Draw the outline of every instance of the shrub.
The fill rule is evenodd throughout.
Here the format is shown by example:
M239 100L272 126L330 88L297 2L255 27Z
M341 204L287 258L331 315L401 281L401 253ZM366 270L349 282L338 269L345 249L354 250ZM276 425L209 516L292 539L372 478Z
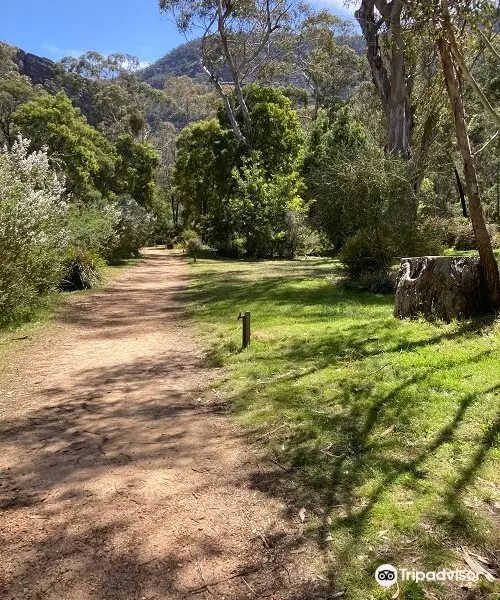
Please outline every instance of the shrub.
M61 284L61 289L69 291L80 290L93 288L101 284L103 279L103 271L105 266L105 262L96 251L84 249L70 249L66 255L64 260L65 270L65 274Z
M381 294L390 294L394 293L396 284L396 273L389 271L384 270L380 271L362 272L356 280L356 284L362 289L372 293Z
M29 154L30 141L19 137L10 150L0 149L0 320L7 321L17 313L31 309L37 302L39 297L57 286L62 272L62 253L67 243L67 233L64 227L64 216L67 209L64 200L64 181L56 176L50 167L46 149Z
M68 245L77 252L88 251L96 252L105 258L109 258L111 250L118 244L117 229L120 219L120 211L115 207L101 201L89 204L85 203L72 204L69 209L67 225L68 231Z
M455 238L454 241L453 246L455 250L464 251L472 250L476 249L476 244L473 230L470 221L464 218L455 218L452 223Z
M230 240L244 239L245 254L250 257L262 258L276 256L293 258L298 248L301 227L303 223L301 213L305 210L300 195L302 184L299 174L294 172L289 174L267 177L260 162L260 155L254 154L250 159L246 160L241 171L235 169L233 173L235 188L233 196L229 198L222 214L213 219L212 230L215 234L216 240L209 234L210 238L220 248L227 246Z
M339 256L340 259L345 266L350 277L355 280L369 273L377 273L388 272L392 264L393 258L393 250L389 236L385 233L375 230L363 229L347 240Z
M184 230L180 238L184 246L187 247L189 240L193 239L197 239L199 238L199 234L194 230L190 229L185 229L187 230Z
M198 238L190 238L187 243L186 247L188 254L192 255L196 262L196 259L197 253L201 251L203 247L201 240Z
M133 256L137 256L140 249L149 242L154 232L154 218L145 208L141 206L130 196L124 195L117 199L114 205L118 213L118 220L115 231L115 241L110 253L110 259L116 259L129 258Z

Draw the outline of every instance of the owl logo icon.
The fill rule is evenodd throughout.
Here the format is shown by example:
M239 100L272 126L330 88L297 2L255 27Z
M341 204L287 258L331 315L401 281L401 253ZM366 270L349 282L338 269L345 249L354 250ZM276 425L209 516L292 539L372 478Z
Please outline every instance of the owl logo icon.
M378 583L383 587L390 587L396 583L398 578L398 574L397 569L393 566L389 564L385 564L378 567L375 573L375 578Z

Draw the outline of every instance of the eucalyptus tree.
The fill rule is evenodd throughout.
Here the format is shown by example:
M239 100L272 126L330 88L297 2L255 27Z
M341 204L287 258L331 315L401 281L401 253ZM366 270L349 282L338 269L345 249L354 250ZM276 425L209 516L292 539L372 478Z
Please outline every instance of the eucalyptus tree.
M316 10L306 4L302 4L296 13L298 17L290 34L290 53L292 65L292 69L301 74L314 102L313 121L317 118L319 109L330 105L341 96L347 97L354 86L362 80L364 71L364 63L361 57L344 41L353 37L354 30L351 22L343 20L326 9Z
M206 84L200 83L185 75L178 77L171 77L166 80L164 86L165 101L172 113L171 120L175 120L180 127L184 127L196 121L203 120L207 120L215 116L219 101L215 92L212 88Z
M405 2L401 0L361 0L361 4L355 15L363 33L366 44L366 55L377 91L387 120L388 132L388 147L389 151L402 156L410 156L414 124L414 107L412 101L414 78L410 72L406 53L405 32Z
M117 53L105 56L95 51L89 51L79 57L65 57L57 66L57 71L63 85L72 89L90 92L93 123L97 125L107 136L116 139L125 134L132 135L136 140L144 143L150 135L152 127L159 119L165 104L164 95L147 84L139 81L137 74L140 64L138 59L132 55Z
M256 79L275 50L273 43L281 29L285 27L291 18L294 0L211 0L207 3L196 0L159 0L160 10L173 14L180 32L200 40L201 64L209 79L221 100L235 136L250 150L253 145L253 135L251 118L244 91L245 85Z
M430 16L428 7L424 7L423 14L432 18L436 34L437 43L441 57L444 77L452 111L457 140L464 167L464 172L468 198L470 217L478 250L480 256L489 296L491 307L500 308L500 277L498 264L494 255L490 235L487 228L482 205L475 161L468 133L462 86L463 79L469 84L488 115L500 130L500 116L491 105L469 70L466 60L459 47L459 38L467 23L472 23L480 27L483 22L487 22L498 10L493 0L481 0L473 5L467 2L455 0L439 0L433 7Z

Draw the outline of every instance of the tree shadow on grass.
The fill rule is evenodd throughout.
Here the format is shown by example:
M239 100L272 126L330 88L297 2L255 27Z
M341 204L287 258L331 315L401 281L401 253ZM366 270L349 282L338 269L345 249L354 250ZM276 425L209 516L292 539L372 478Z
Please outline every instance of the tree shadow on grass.
M490 537L484 535L477 523L488 516L476 508L472 511L467 493L474 483L486 461L492 459L492 452L500 434L500 409L495 413L484 434L469 442L460 467L449 463L452 474L443 481L436 481L446 473L446 465L440 464L440 473L433 472L433 467L448 456L447 448L455 446L457 453L463 441L460 432L469 411L485 395L499 396L500 385L488 386L479 393L464 394L450 418L428 440L404 445L409 441L391 431L373 434L390 423L380 415L392 405L391 416L397 426L407 421L406 408L412 398L404 393L406 388L423 381L428 374L420 374L408 378L390 393L375 399L366 411L359 410L359 405L341 415L326 416L304 411L303 422L281 439L286 445L281 452L272 444L279 463L289 467L289 473L277 468L271 473L254 473L253 484L258 489L285 499L296 507L306 506L318 521L317 540L319 545L331 559L331 578L350 571L357 555L367 555L366 574L371 577L377 565L386 562L408 567L418 557L418 567L439 568L450 567L450 550L465 544L487 553L494 550ZM404 517L398 518L397 513L406 510L397 501L397 497L423 506L408 523L404 524ZM384 542L373 531L374 523L381 523L380 516L385 510L387 515L385 522L392 538L390 542ZM324 445L324 431L331 432L332 443ZM489 527L500 521L500 510L496 515ZM416 525L415 519L419 519L425 528ZM396 503L389 499L392 493ZM398 532L398 519L402 528Z

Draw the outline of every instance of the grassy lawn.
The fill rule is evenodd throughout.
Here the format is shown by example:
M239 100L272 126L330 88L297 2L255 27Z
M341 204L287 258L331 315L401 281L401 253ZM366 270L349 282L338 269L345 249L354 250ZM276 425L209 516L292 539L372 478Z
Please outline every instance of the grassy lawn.
M374 582L373 573L382 562L425 571L446 568L467 568L458 549L461 545L482 555L500 549L500 319L448 324L397 320L392 316L392 297L363 293L339 285L339 265L328 258L296 261L247 262L200 259L191 266L192 283L189 296L194 317L214 362L227 365L219 385L232 403L234 414L279 465L271 476L256 474L254 486L306 510L309 517L306 530L317 539L327 554L335 589L346 589L346 598L357 600L392 597ZM465 598L458 585L427 583L423 586L402 585L400 598ZM236 319L240 310L252 311L252 347L240 353L241 325ZM500 587L483 582L478 593L467 598L500 598Z

